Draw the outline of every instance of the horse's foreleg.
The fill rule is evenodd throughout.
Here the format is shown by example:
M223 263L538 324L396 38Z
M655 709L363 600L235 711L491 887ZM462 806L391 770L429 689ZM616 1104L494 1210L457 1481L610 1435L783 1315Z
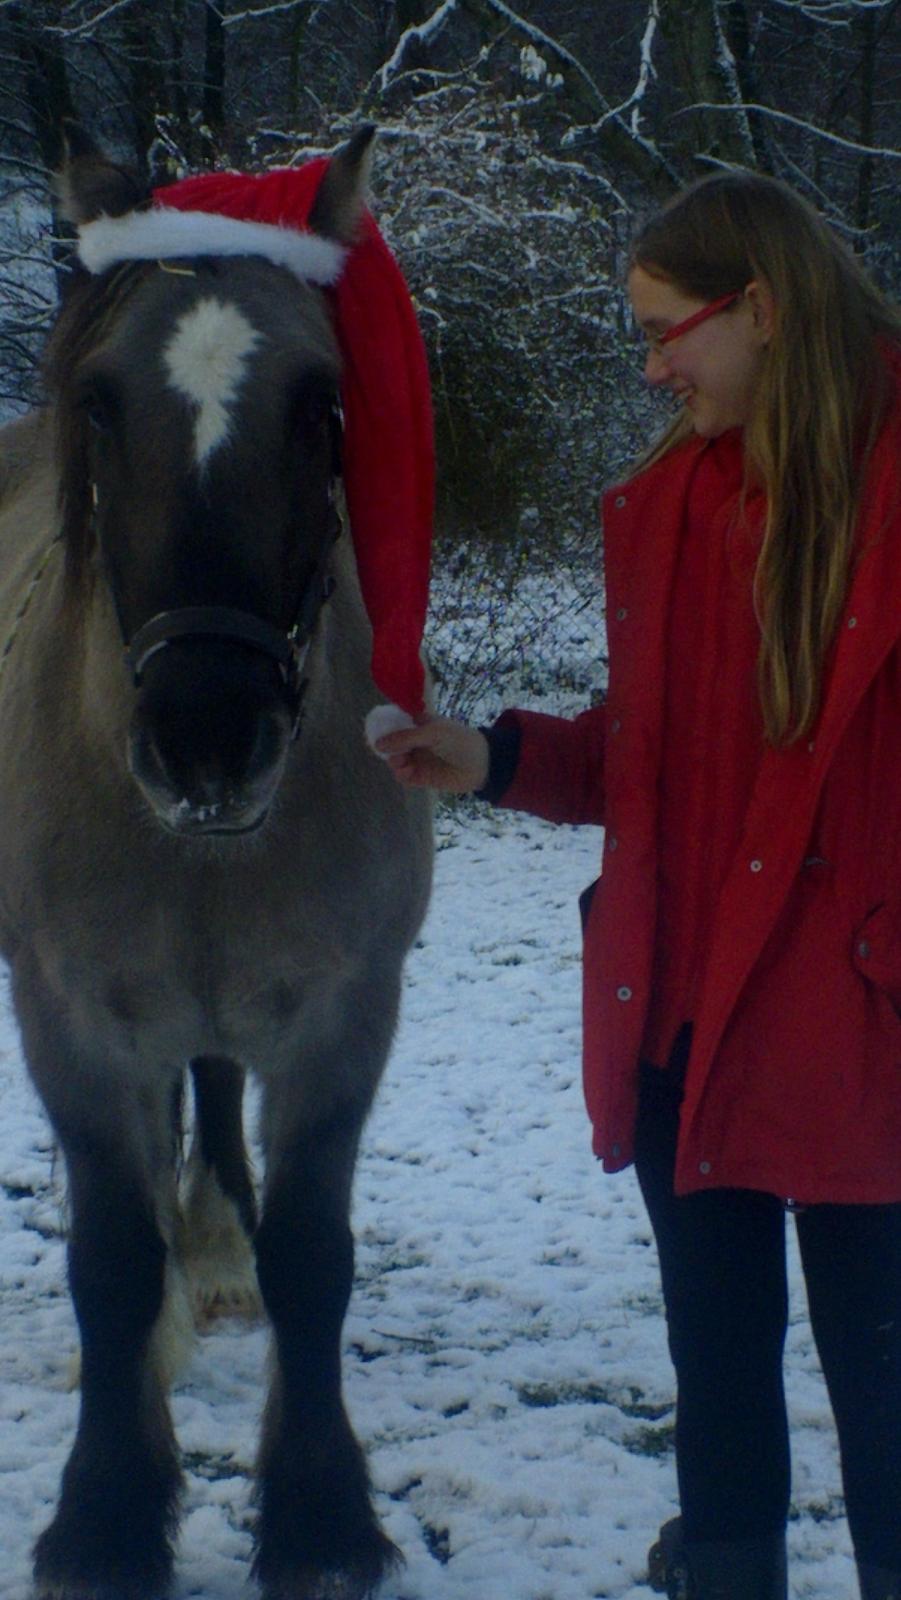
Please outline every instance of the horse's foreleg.
M180 1475L166 1402L150 1351L150 1336L163 1304L166 1249L145 1190L133 1173L123 1171L109 1147L84 1143L67 1151L72 1210L68 1274L81 1337L81 1405L76 1441L64 1471L57 1515L34 1547L37 1595L68 1600L157 1600L171 1575L171 1540Z
M264 1423L259 1466L259 1526L255 1569L267 1600L360 1600L372 1591L398 1554L375 1520L363 1453L352 1431L341 1397L340 1336L352 1284L353 1243L348 1220L350 1184L362 1116L350 1111L298 1132L283 1146L268 1183L256 1244L259 1282L274 1329L276 1368Z
M65 1008L48 990L24 949L12 967L16 1006L28 1066L65 1154L70 1200L69 1279L81 1340L80 1414L76 1440L64 1472L57 1514L34 1548L38 1600L158 1600L171 1570L171 1536L180 1476L153 1335L164 1301L167 1250L156 1212L161 1172L172 1172L173 1140L169 1086L141 1094L127 1083L124 1067L118 1075L91 1057L67 1033Z

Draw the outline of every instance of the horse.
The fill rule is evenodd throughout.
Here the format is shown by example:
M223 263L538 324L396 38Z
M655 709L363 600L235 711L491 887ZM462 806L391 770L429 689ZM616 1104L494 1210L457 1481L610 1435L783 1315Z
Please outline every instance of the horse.
M342 362L324 291L262 256L127 262L72 284L49 340L46 404L0 433L0 937L27 1066L64 1158L69 1207L68 1274L80 1340L80 1413L54 1516L34 1547L38 1600L155 1600L170 1584L182 1478L166 1393L188 1323L220 1310L250 1310L258 1293L271 1326L273 1356L256 1469L253 1572L267 1600L362 1600L399 1559L375 1512L366 1460L343 1405L340 1340L354 1272L350 1208L357 1147L395 1032L404 960L426 911L433 851L428 801L403 791L363 739L363 718L379 698L370 673L371 633L341 515L336 411ZM85 136L72 142L61 183L68 218L78 224L147 207L143 186ZM329 163L309 225L321 238L349 244L359 221L371 129L360 130ZM258 1082L264 1175L258 1194L241 1127L245 1074Z

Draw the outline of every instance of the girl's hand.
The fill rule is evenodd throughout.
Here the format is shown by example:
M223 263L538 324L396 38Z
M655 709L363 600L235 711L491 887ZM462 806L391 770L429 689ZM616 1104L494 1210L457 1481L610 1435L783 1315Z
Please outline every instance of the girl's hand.
M482 788L487 780L489 768L489 748L487 738L478 730L446 718L430 717L412 727L387 734L375 742L375 750L387 760L398 781L406 786L431 788L456 793L465 793Z

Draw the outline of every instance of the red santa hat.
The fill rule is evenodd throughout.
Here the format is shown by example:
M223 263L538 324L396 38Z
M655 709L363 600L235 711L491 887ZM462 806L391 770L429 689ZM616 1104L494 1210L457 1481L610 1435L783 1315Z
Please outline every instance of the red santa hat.
M153 211L100 219L81 228L80 253L85 266L95 272L124 259L160 259L201 254L261 254L327 290L343 362L344 480L360 585L373 631L372 676L381 693L412 717L424 711L424 676L421 649L428 599L434 482L434 450L428 370L423 343L406 283L371 214L364 210L355 242L348 249L309 232L308 221L328 160L319 158L300 167L259 175L213 173L196 176L155 191Z

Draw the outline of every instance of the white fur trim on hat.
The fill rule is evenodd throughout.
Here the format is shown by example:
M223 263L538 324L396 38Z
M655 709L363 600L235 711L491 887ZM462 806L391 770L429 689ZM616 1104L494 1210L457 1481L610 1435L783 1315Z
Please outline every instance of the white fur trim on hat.
M103 217L82 225L78 231L80 259L89 272L97 275L116 263L131 260L158 260L204 256L260 256L286 268L305 281L324 286L333 285L340 277L347 251L333 241L294 228L231 218L218 214L159 207L145 212L133 212L117 218Z
M371 709L365 717L364 728L367 742L372 750L381 759L387 759L384 754L375 749L376 741L389 733L415 725L412 717L395 704L382 704Z

